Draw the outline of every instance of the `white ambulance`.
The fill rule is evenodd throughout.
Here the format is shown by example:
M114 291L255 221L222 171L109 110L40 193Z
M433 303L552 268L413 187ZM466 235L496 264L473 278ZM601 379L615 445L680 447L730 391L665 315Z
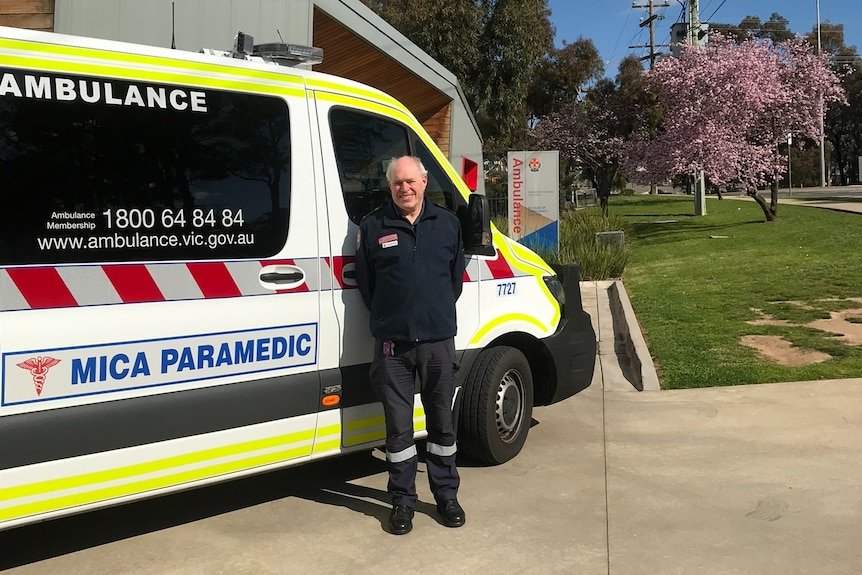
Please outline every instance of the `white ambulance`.
M278 64L300 61L282 45L250 52L242 41L232 53L194 53L0 27L0 252L0 529L376 447L384 442L384 418L367 379L372 350L367 311L355 286L353 267L357 222L389 196L384 171L389 158L408 153L421 157L429 170L428 197L456 212L463 221L467 270L458 309L459 390L456 403L460 451L481 461L499 464L517 455L527 438L533 406L557 402L590 385L597 347L589 316L582 310L576 266L568 266L559 277L540 257L490 228L486 198L472 194L411 113L388 95L358 83ZM417 395L414 419L417 438L424 436L424 415Z

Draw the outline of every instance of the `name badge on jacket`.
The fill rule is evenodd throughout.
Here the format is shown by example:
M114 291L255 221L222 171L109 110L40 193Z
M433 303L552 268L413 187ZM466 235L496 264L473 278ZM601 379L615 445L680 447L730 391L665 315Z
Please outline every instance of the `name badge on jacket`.
M398 237L397 233L393 233L388 235L380 237L378 240L379 245L383 248L387 248L394 247L398 245Z

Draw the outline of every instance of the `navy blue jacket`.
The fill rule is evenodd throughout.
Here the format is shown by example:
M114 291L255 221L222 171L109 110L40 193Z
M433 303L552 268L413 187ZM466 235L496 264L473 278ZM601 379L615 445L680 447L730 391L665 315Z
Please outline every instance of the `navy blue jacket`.
M370 312L370 327L372 335L379 340L420 342L444 339L455 336L457 329L455 302L461 294L465 267L460 222L451 211L437 206L425 199L421 214L412 225L399 214L391 201L369 214L361 221L356 254L356 279L363 299Z

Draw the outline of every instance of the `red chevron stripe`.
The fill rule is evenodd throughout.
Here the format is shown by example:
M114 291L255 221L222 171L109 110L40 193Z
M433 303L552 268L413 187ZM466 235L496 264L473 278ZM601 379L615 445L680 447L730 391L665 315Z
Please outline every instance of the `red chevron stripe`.
M357 286L345 284L343 277L343 272L345 265L355 262L355 257L348 257L338 256L331 258L325 258L326 263L330 267L333 276L341 289L356 289Z
M6 270L14 284L15 284L30 307L36 309L67 307L76 307L78 303L55 268L51 267L43 267L39 268L22 268Z
M190 272L199 287L205 298L234 297L242 295L224 263L216 262L205 262L201 263L188 263L186 266Z
M498 249L496 253L497 256L495 260L485 260L486 265L487 265L494 279L506 279L514 277L512 270L508 263Z
M164 296L147 269L145 265L105 265L102 269L124 303L133 303L159 301L165 301Z

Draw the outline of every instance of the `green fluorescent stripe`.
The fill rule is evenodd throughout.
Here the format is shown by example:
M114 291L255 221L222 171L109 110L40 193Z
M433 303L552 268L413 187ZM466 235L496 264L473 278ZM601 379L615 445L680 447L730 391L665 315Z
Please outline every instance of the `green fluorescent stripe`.
M371 442L380 441L385 439L385 430L381 430L372 432L350 436L344 438L344 446L352 446Z
M366 428L379 426L385 424L385 417L382 415L369 418L361 419L347 422L344 427L346 432L350 432L364 429Z
M35 53L43 57L47 55L55 57L96 60L113 63L116 68L128 69L130 65L135 65L190 70L200 73L231 75L241 79L254 78L259 80L283 83L290 82L302 85L303 81L301 76L246 68L235 68L227 66L218 61L219 57L212 57L215 61L207 63L171 58L143 55L125 52L112 52L104 49L86 48L38 43L20 40L0 39L0 48ZM9 53L3 57L13 57Z
M313 439L313 431L309 430L289 434L207 449L202 451L111 469L62 478L54 479L2 489L0 489L0 501L6 501L17 498L40 495L55 491L83 487L103 482L129 479L135 476L163 471L173 468L274 447L278 447L302 441L307 441ZM310 450L310 446L301 448Z
M27 69L33 69L58 73L72 73L119 78L141 82L157 82L215 88L219 89L304 97L305 93L301 83L297 85L287 84L282 77L280 85L269 85L250 82L245 80L245 76L227 79L212 78L186 72L140 70L121 66L105 65L77 62L66 62L6 54L3 60L4 65Z
M309 89L337 92L335 93L349 93L354 96L365 99L373 100L399 109L399 111L403 111L404 107L400 102L387 94L370 90L357 88L352 86L348 88L340 83L312 78L307 79Z
M332 425L321 427L317 429L316 436L319 438L328 435L336 435L340 434L341 430L341 424L337 423Z
M335 450L339 449L341 445L340 438L338 439L331 440L320 442L316 442L314 446L314 453L317 454L328 451Z
M211 466L126 484L19 505L0 510L0 521L4 521L33 515L107 500L125 496L138 494L157 489L174 486L189 482L297 458L311 454L311 446L303 446Z

